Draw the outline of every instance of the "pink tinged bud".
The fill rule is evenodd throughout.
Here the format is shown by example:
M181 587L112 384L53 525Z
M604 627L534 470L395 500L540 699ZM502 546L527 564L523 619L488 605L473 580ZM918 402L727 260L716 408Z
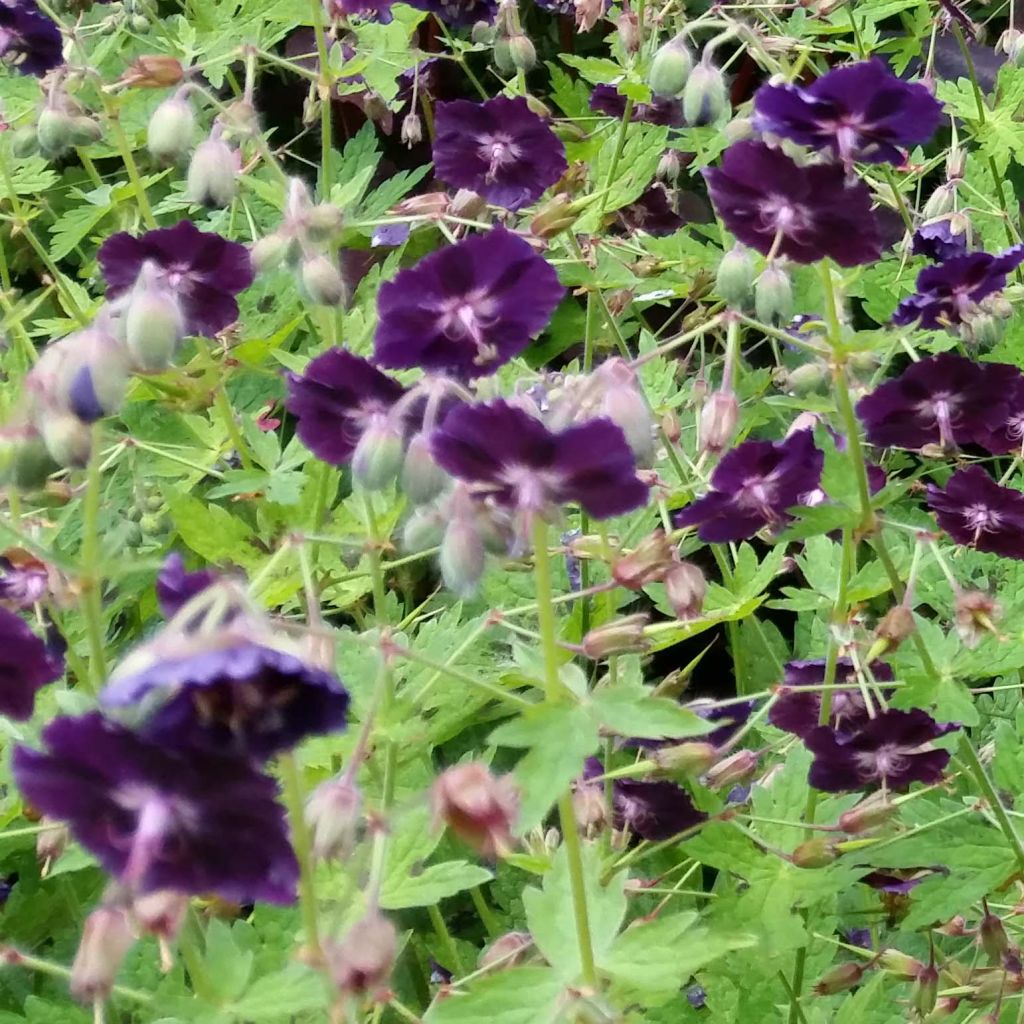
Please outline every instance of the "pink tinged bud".
M184 94L178 92L157 106L150 118L147 128L147 147L151 155L158 161L165 164L174 164L184 159L192 149L196 125L194 111Z
M980 923L978 931L978 942L992 964L1000 964L1003 955L1009 947L1009 941L1002 921L996 916L987 911Z
M720 118L729 108L728 92L723 74L709 59L702 58L687 78L683 92L683 112L686 123L691 126L700 126L712 124Z
M749 780L757 770L759 762L758 754L748 750L740 750L719 762L707 771L704 777L704 782L709 788L716 789L743 783Z
M849 810L840 815L838 823L841 830L849 834L859 834L881 825L893 818L898 810L897 806L889 802L883 794L876 794L869 797Z
M620 41L626 53L637 53L640 45L639 21L635 13L631 9L625 8L618 18L617 29Z
M527 957L533 945L533 941L530 933L523 931L511 931L497 938L481 952L478 961L478 967L483 970L494 968L507 968L521 964Z
M354 924L338 943L324 943L328 968L335 985L343 995L360 998L381 996L386 992L397 953L397 933L391 921L374 909Z
M460 598L467 599L474 595L484 572L486 561L486 552L482 534L473 516L456 515L448 524L444 531L439 558L442 577L447 588Z
M186 894L173 890L158 890L134 899L132 906L132 916L140 931L144 934L152 935L169 942L176 938L182 926L189 904L189 898Z
M185 334L184 318L178 300L168 288L157 279L159 273L148 265L143 270L131 296L124 321L125 343L134 363L138 369L150 372L162 372L170 366Z
M102 905L90 913L86 918L80 943L71 969L70 988L74 999L87 1003L105 1000L110 994L117 974L125 957L135 941L126 912L120 907Z
M794 303L791 281L787 273L779 267L772 265L765 269L757 279L754 291L755 311L757 319L769 326L782 326L788 324L793 315Z
M667 98L676 96L682 92L694 68L693 55L683 39L675 37L664 44L657 50L651 62L648 74L648 83L655 95Z
M671 185L677 184L683 168L680 151L674 149L668 149L662 155L656 169L656 177L660 180L664 181Z
M448 194L444 192L434 192L411 197L398 203L394 209L397 214L411 216L441 216L447 212L450 204L450 200Z
M755 268L749 250L738 244L724 254L719 264L716 276L716 292L732 309L749 309L754 296Z
M184 68L176 58L166 55L142 55L135 60L122 77L120 83L138 88L163 88L178 84L184 76Z
M711 743L696 741L661 748L651 752L650 757L662 771L689 776L702 775L708 771L716 761L718 754L716 747Z
M435 827L444 824L457 836L483 856L489 858L511 852L513 846L512 828L518 813L518 793L511 776L495 777L487 766L479 762L470 762L450 767L438 777L431 790L431 801Z
M411 148L421 141L423 136L421 118L416 114L412 112L405 116L402 122L401 129L401 140L406 146Z
M647 614L635 614L613 621L589 631L583 638L581 646L584 655L594 660L599 660L616 655L630 653L642 653L648 649L649 642L644 632L649 620Z
M894 977L904 980L912 981L916 979L925 966L920 960L894 949L886 949L879 954L878 963L884 971Z
M384 416L378 416L373 418L361 436L352 457L351 468L353 479L368 492L382 490L394 482L402 466L403 454L403 439L397 427Z
M40 417L39 427L47 452L57 465L63 467L84 467L88 462L92 447L90 427L73 414L52 411L46 415Z
M996 635L996 624L1002 616L1002 607L992 596L981 591L962 591L957 595L955 609L956 629L961 640L967 648L975 648L985 634Z
M804 842L797 846L791 855L791 861L796 867L811 869L825 867L835 862L837 854L833 843L821 838L815 838Z
M733 391L717 390L710 395L702 408L700 422L700 448L702 452L720 453L727 447L735 434L739 413L738 401Z
M638 385L635 371L622 359L612 359L601 366L597 372L603 386L601 413L621 428L629 446L640 464L649 464L653 461L654 449L654 420L650 409Z
M341 858L352 849L362 817L362 795L354 781L346 774L322 783L312 793L306 805L305 816L312 838L312 850L315 857L322 860Z
M401 489L415 506L429 503L441 494L450 481L446 473L437 465L431 453L429 440L426 434L419 432L412 437L406 450L401 473Z
M917 977L912 987L910 1002L912 1007L922 1016L930 1013L936 1008L939 979L939 973L934 965L925 965Z
M640 541L634 549L614 562L612 568L612 575L617 583L631 590L638 591L648 584L662 579L673 563L673 550L663 530L658 529Z
M36 856L41 868L41 874L45 876L55 861L59 859L65 850L70 839L70 834L66 825L44 818L40 824L48 826L36 836Z
M476 192L467 188L459 188L452 198L449 210L451 216L467 219L475 219L481 215L486 205L484 198Z
M549 239L555 237L575 223L579 215L579 210L575 207L571 198L563 193L559 193L546 202L538 211L530 222L530 234L539 239Z
M197 147L190 162L187 174L187 194L190 200L203 206L215 208L229 206L237 194L239 171L238 154L218 135L210 137Z
M304 259L301 266L301 282L306 293L312 302L319 305L336 306L342 303L346 290L344 281L335 262L323 254L319 254Z
M679 621L688 621L699 617L702 612L707 589L707 584L703 573L697 565L685 561L675 563L669 570L664 579L667 599Z
M835 994L850 990L860 984L864 974L864 966L851 962L838 965L824 974L814 986L815 994L822 996Z

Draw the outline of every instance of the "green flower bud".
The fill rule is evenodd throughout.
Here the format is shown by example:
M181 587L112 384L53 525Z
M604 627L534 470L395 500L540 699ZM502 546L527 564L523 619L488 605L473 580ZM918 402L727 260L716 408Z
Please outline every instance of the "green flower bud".
M501 73L509 75L514 74L516 68L512 60L509 39L503 36L499 36L494 40L493 49L494 64Z
M691 776L702 775L713 765L718 755L715 745L707 742L693 741L665 747L652 751L649 756L662 771Z
M61 109L49 107L42 110L38 118L36 127L38 146L45 157L55 157L66 151L72 144L72 138L75 130L74 117Z
M161 535L166 531L168 524L168 517L162 513L146 513L140 519L139 526L142 533L147 536L154 537Z
M740 750L720 761L709 769L704 778L705 783L709 788L714 789L745 783L751 778L758 768L759 756L756 752L749 750Z
M816 995L831 995L846 991L855 987L861 982L864 972L864 967L858 963L849 962L840 964L826 972L813 987Z
M509 58L515 70L527 72L533 69L536 64L536 50L531 40L525 34L520 33L510 36L508 42Z
M55 412L40 418L39 427L46 449L55 463L63 467L84 467L88 462L91 451L91 433L87 425L70 413Z
M183 94L179 91L156 107L151 116L147 128L147 147L151 155L158 161L165 164L174 164L183 159L191 151L195 129L195 117L192 107Z
M422 507L413 511L403 527L402 544L404 550L411 553L423 551L441 544L446 521L437 508L429 507Z
M149 19L140 14L133 14L128 21L132 31L141 34L147 33L151 26Z
M381 490L394 482L402 466L403 452L403 439L397 429L383 417L379 417L364 431L354 451L351 463L352 477L367 491Z
M840 829L849 834L858 834L869 830L885 823L895 816L898 811L898 807L879 794L874 794L859 803L839 816L838 823Z
M1001 964L1002 957L1009 947L1008 936L1001 920L986 910L978 928L978 940L983 950L993 964Z
M984 348L992 347L1000 341L1005 333L1006 327L1006 321L984 309L977 309L965 315L960 325L959 330L962 339L968 344Z
M328 241L338 234L344 226L344 219L342 211L336 206L330 203L321 203L308 210L305 216L308 237L314 242L319 243Z
M470 37L472 42L477 45L489 45L493 43L495 34L495 30L493 25L486 21L479 21L474 23L471 29Z
M72 117L70 129L70 141L73 146L86 146L98 142L102 137L102 129L98 122L86 115Z
M694 61L690 49L681 38L676 37L663 44L654 55L648 73L648 84L655 95L663 97L673 97L682 92L694 67Z
M1008 55L1010 63L1019 68L1024 66L1024 34L1018 32L1012 39L1008 46Z
M36 491L43 487L48 477L60 467L53 459L41 436L33 433L24 436L12 442L12 449L8 454L7 477L11 485L20 491Z
M178 301L169 291L154 280L156 271L144 267L129 303L125 319L125 344L136 366L143 371L160 372L169 367L185 332L184 320Z
M445 584L458 598L469 599L475 594L486 565L486 553L482 538L473 517L466 515L456 515L448 524L443 536L439 558L440 571Z
M801 868L820 868L833 864L838 857L833 843L821 838L815 838L804 842L797 846L791 856L792 863Z
M922 1016L929 1014L936 1007L939 978L939 972L932 964L923 968L915 980L911 990L911 1006Z
M738 244L723 255L718 267L715 286L717 294L733 309L748 309L753 298L755 277L755 266L749 250Z
M334 261L321 254L304 259L301 268L301 282L311 301L320 305L337 306L343 301L346 292L344 281Z
M691 126L700 126L712 124L720 118L729 107L729 98L725 80L721 71L708 60L702 59L692 71L687 79L683 93L683 112L686 123Z
M951 181L937 187L926 202L922 212L923 218L926 221L945 216L953 211L957 185L956 181Z
M793 315L794 304L791 281L787 273L778 266L772 265L764 270L756 281L754 290L755 308L757 319L769 326L780 326L789 323Z
M826 378L826 368L819 362L814 361L796 367L791 371L785 372L784 383L786 390L798 395L806 394L820 387Z
M272 270L283 264L289 255L292 244L290 239L276 232L267 235L253 244L250 250L250 260L255 270L259 273L264 273Z
M402 490L414 505L425 505L441 494L451 479L436 463L431 453L427 435L421 432L413 436L406 451L402 468L400 485Z
M886 973L898 978L912 981L916 979L925 966L920 960L894 949L885 949L878 955L878 963Z
M239 167L236 153L219 137L212 136L197 147L190 162L187 174L187 195L191 201L209 207L225 207L231 204L237 192Z
M14 156L20 158L25 158L36 154L39 150L39 145L36 127L32 125L27 125L15 130L11 137L11 149Z

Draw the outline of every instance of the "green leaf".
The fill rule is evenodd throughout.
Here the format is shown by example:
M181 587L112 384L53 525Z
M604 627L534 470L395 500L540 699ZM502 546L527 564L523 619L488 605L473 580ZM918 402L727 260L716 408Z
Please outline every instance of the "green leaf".
M590 698L589 705L599 725L621 736L658 739L663 738L678 739L703 735L713 730L714 725L670 699L652 696L650 690L642 686L619 686L596 690Z
M86 204L69 208L55 221L50 230L51 239L50 254L54 260L62 260L108 215L109 208Z
M167 498L168 508L175 526L184 543L195 552L211 563L237 563L244 566L258 558L257 553L251 546L252 532L244 522L216 504L209 504L184 494L169 494Z
M417 875L408 875L403 878L389 877L381 895L380 904L382 908L392 910L436 905L440 900L491 880L493 874L486 869L463 860L455 860L429 866Z
M240 1022L258 1024L262 1022L284 1024L296 1020L298 1014L318 1010L325 1011L329 1001L323 978L315 971L299 964L290 964L280 971L259 977L248 989L242 998L225 1008L231 1018Z
M424 1024L530 1024L554 1024L563 1019L561 1013L564 991L563 981L552 969L541 967L519 967L501 971L482 978L463 992L456 991L442 1000L435 1001L423 1018Z
M252 971L254 956L252 952L238 948L230 925L217 918L211 918L206 930L205 966L211 983L222 1000L230 1001L238 998L245 989Z

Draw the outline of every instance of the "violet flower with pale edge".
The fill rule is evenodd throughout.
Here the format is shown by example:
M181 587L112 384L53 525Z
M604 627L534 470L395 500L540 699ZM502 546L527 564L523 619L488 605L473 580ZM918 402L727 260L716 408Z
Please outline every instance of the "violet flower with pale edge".
M32 717L36 693L44 686L60 678L64 670L63 658L38 637L18 615L4 608L0 608L0 694L0 714L15 720L26 721Z
M349 462L362 435L374 420L385 417L405 393L405 388L364 359L342 348L333 348L313 359L301 375L289 374L286 407L298 420L297 433L305 445L322 461L338 467Z
M884 784L888 789L903 790L915 781L930 784L939 781L950 758L949 751L929 747L932 741L958 728L956 724L940 725L923 710L902 711L889 709L876 715L851 734L840 734L827 726L818 726L804 737L804 743L814 755L808 780L812 787L825 792L853 792L875 784Z
M799 263L812 263L829 256L842 267L876 262L881 253L881 239L868 188L860 180L850 181L841 166L832 164L799 165L783 152L756 141L742 141L725 149L720 167L704 169L710 196L726 228L740 241L766 255L771 252Z
M935 513L940 525L957 543L1010 558L1024 559L1024 493L998 484L979 466L969 466L953 474L944 490L934 485L928 485L928 505Z
M630 118L631 122L640 122L671 127L682 127L684 123L682 105L679 100L654 97L651 103L634 103ZM602 113L619 120L624 116L626 108L626 97L612 84L598 84L592 91L589 103L590 109L597 113Z
M643 506L648 500L648 489L636 475L635 459L620 428L606 418L592 419L554 434L524 410L499 399L487 404L457 406L431 436L431 451L436 462L450 474L471 484L482 494L522 512L541 513L550 506L576 502L595 519L609 518Z
M881 59L875 58L831 70L806 87L789 84L762 86L755 95L755 128L815 149L829 151L847 166L856 161L901 164L905 158L902 148L930 141L942 118L942 107L925 85L904 82L895 76Z
M23 551L17 550L8 550L5 555L0 556L0 603L13 608L27 608L32 606L46 594L50 584L49 573L45 565Z
M811 431L796 431L782 442L747 441L728 452L712 474L710 492L677 514L675 523L680 526L697 526L700 539L706 542L738 541L751 538L764 527L782 525L791 519L787 509L800 505L804 496L818 489L824 461L823 453L815 447Z
M1024 261L1024 245L1017 245L998 254L975 252L950 258L939 265L926 268L919 273L916 284L916 293L901 301L891 321L897 325L907 325L916 322L923 328L942 328L958 324L982 299L1005 288L1007 275Z
M176 749L197 748L229 753L261 761L298 744L305 737L343 730L349 701L348 692L331 672L309 665L290 653L250 642L225 638L222 646L181 657L164 659L126 675L115 675L99 697L102 705L132 719L137 731L151 741Z
M940 263L955 257L967 254L967 236L965 232L956 233L952 231L950 219L944 218L921 225L913 234L911 251L913 255L922 255L931 260Z
M1008 398L1022 375L1016 367L998 363L979 363L956 354L944 353L912 363L899 377L885 382L858 402L856 412L865 427L868 440L875 445L918 449L928 444L937 444L949 449L971 442L983 444L1006 422Z
M26 801L39 813L66 822L74 838L97 857L104 869L138 893L171 890L193 895L212 894L240 903L258 900L287 904L294 902L298 869L274 782L245 761L211 752L170 750L156 746L95 712L76 718L58 717L43 730L44 752L18 746L13 757L13 776Z
M475 235L434 252L381 287L378 297L378 325L375 340L375 362L390 369L419 367L431 372L450 375L466 380L489 374L524 350L546 326L565 292L553 267L520 238L498 226L485 234Z
M437 103L433 157L437 177L452 187L472 190L491 203L514 211L534 202L562 177L567 168L564 146L543 118L531 110L524 98L499 96L481 103L464 100Z
M39 77L63 63L61 34L57 25L48 17L42 14L33 0L16 0L11 4L0 2L0 58L21 73Z
M166 283L181 305L189 334L212 336L237 320L239 311L235 296L253 283L254 274L248 250L241 244L229 241L216 233L202 232L190 221L182 221L173 227L153 230L137 237L121 232L111 236L101 246L97 257L107 284L107 299L114 299L128 292L134 284L144 263L151 261L161 269Z

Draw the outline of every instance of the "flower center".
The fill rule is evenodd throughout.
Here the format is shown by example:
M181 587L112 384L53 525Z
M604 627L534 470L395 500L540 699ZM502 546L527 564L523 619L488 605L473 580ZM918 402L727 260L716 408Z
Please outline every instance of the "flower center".
M506 135L501 134L484 138L480 146L480 153L489 165L486 177L487 182L493 182L504 167L516 161L520 155L519 147Z
M952 449L956 447L956 443L953 431L953 416L957 408L956 401L949 393L940 392L933 395L928 399L919 403L917 407L917 412L925 418L934 418L939 430L939 438L941 446L946 449Z
M858 752L854 757L861 775L865 780L874 778L883 779L897 775L906 767L907 753L904 748L896 744L884 744L873 751Z
M977 535L984 532L993 532L999 528L1001 521L1001 514L990 507L980 504L976 504L963 509L962 516L967 526Z
M492 320L494 311L494 302L481 293L478 292L452 299L442 306L439 326L442 332L452 341L462 341L467 339L473 343L477 350L476 362L482 364L493 358L496 353L494 346L488 343L483 335Z
M761 205L759 216L761 224L765 230L792 238L796 238L805 232L811 225L811 218L806 208L795 204L788 198L776 195L768 197Z

